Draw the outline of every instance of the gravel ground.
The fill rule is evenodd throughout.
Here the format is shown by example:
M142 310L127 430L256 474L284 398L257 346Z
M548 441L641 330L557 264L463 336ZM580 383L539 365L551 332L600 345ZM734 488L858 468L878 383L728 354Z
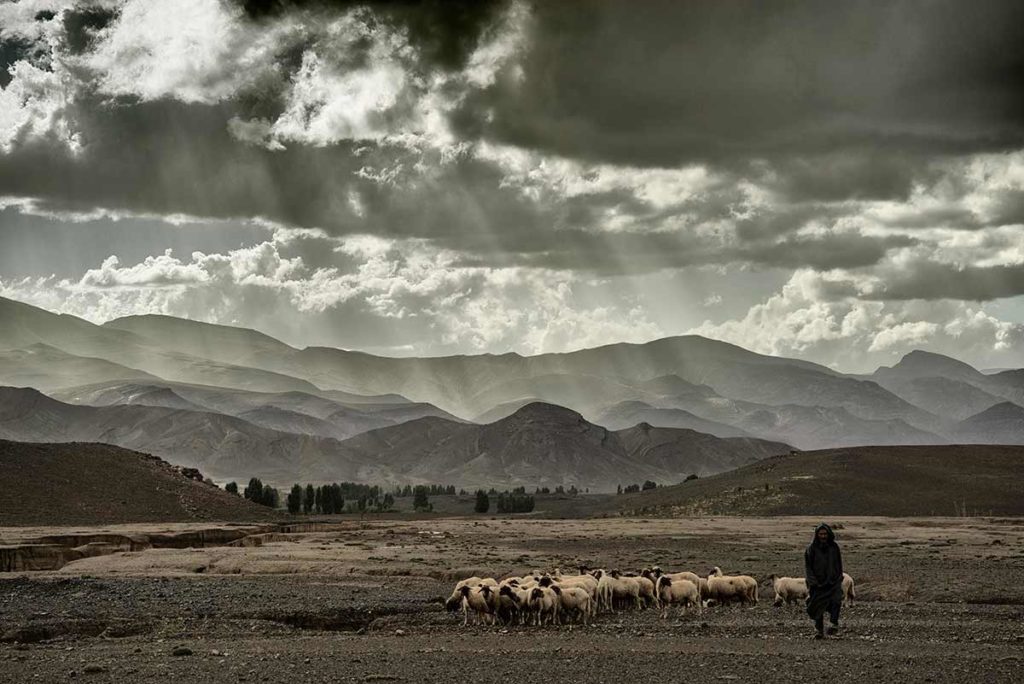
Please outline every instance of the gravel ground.
M151 552L117 555L66 566L59 572L0 576L0 682L45 681L249 682L276 681L546 682L557 681L617 682L647 676L652 681L808 681L846 679L862 681L1019 682L1024 663L1024 566L1019 555L1023 526L1014 520L846 522L846 565L860 580L860 599L845 611L841 636L814 642L811 624L799 607L773 608L765 596L754 608L721 608L661 619L654 610L608 614L589 627L464 626L440 606L453 584L446 574L477 560L479 566L512 569L523 564L567 563L570 558L631 566L640 557L688 561L695 568L711 557L727 569L764 574L797 554L807 521L752 520L690 523L684 540L676 529L644 521L589 521L579 539L568 541L557 523L448 520L425 524L445 539L442 543L415 527L371 525L337 531L344 543L333 547L325 530L244 550L256 559L302 557L310 548L328 556L323 568L294 573L212 575L169 571L167 558L145 572L123 573ZM405 553L401 567L369 567L386 552ZM218 549L178 550L190 568L197 555L217 553ZM969 578L984 578L968 593ZM365 564L348 564L355 553ZM755 536L761 551L750 552ZM1012 593L999 590L1015 582Z

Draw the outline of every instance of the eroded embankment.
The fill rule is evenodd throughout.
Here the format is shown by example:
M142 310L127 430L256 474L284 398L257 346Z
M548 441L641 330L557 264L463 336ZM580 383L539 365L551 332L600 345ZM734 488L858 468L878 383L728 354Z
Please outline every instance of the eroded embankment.
M176 532L164 532L119 534L114 532L84 533L74 533L42 536L12 544L0 545L0 572L47 571L57 570L71 562L85 558L107 555L114 553L166 548L173 549L214 547L240 543L252 537L258 539L264 535L292 532L308 525L268 524L234 527L216 527L193 529Z

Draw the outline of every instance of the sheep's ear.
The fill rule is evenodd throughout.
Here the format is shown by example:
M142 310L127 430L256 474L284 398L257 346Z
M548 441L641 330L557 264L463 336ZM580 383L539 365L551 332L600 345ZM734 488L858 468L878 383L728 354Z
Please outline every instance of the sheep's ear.
M557 595L561 595L562 591L561 588L556 585L552 585L551 588L553 592Z

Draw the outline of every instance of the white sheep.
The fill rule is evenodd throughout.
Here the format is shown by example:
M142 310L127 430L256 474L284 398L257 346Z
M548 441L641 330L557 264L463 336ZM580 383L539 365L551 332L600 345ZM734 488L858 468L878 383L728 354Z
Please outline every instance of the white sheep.
M805 578L781 577L773 574L767 578L771 581L775 593L774 604L777 607L784 605L790 605L798 601L806 600L809 594Z
M557 585L561 587L576 587L584 589L590 594L592 599L597 599L598 585L598 580L589 575L569 576L564 576L559 579L549 577L545 577L536 585L543 587Z
M737 602L744 604L748 603L757 605L758 600L758 592L756 579L746 575L725 576L717 565L707 579L708 585L708 598L722 604Z
M754 577L746 575L731 575L730 577L743 584L747 590L747 600L756 605L759 598L759 586L757 581ZM719 577L726 577L717 565L713 570L714 574Z
M658 578L657 591L661 606L663 607L662 618L667 618L670 605L677 605L684 610L692 606L697 608L698 614L702 613L702 603L699 588L694 582L684 579L673 579L666 575Z
M551 587L552 591L558 596L560 602L559 613L564 621L581 621L585 626L593 615L594 609L594 602L589 592L581 587L563 587L556 584Z
M627 579L631 579L637 582L639 586L639 596L645 608L651 605L656 607L660 607L660 601L654 582L650 578L642 576L627 577Z
M618 570L614 570L609 573L601 575L598 588L599 604L603 609L614 612L615 606L640 608L640 584L635 577L624 577Z
M807 598L809 594L805 578L782 577L772 574L768 579L772 581L772 585L775 592L774 606L790 605ZM847 573L843 573L842 588L845 602L852 604L856 599L854 579Z
M848 574L843 572L842 588L845 601L851 604L855 601L856 597L854 579Z

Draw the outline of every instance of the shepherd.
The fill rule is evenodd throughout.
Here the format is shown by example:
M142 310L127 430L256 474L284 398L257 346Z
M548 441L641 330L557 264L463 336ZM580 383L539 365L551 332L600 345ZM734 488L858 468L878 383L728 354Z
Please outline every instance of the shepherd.
M829 525L822 523L815 528L814 538L805 551L805 576L809 594L807 600L807 612L814 621L816 629L815 639L823 639L825 635L824 624L824 616L827 611L830 618L829 635L838 635L840 610L843 598L842 582L844 573L840 548L835 540L835 534Z

